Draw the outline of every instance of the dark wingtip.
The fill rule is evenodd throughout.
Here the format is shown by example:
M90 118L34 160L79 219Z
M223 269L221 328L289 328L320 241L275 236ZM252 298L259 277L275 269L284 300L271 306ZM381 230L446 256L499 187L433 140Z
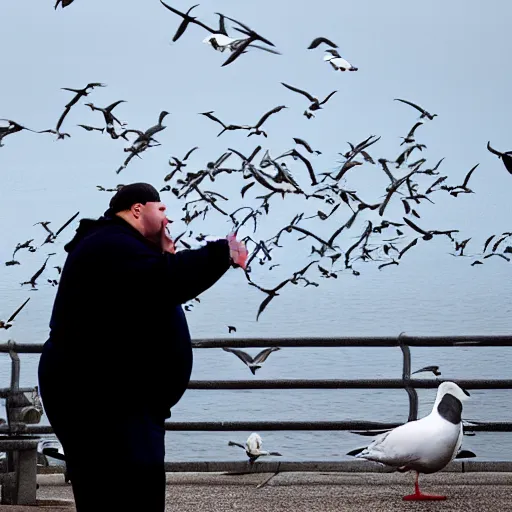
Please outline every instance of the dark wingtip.
M360 453L364 451L367 448L365 447L361 448L355 449L347 453L346 455L351 456L355 456Z

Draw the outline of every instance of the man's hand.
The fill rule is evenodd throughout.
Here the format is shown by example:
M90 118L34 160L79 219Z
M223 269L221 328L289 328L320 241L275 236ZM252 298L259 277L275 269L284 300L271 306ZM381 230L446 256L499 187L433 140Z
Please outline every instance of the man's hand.
M226 237L228 241L229 245L230 253L231 258L234 264L239 266L245 270L248 256L248 251L244 243L237 240L235 234L231 233Z
M161 247L164 252L168 252L174 255L176 251L175 249L175 245L172 239L168 235L168 228L167 230L168 219L163 219L160 235L160 241Z

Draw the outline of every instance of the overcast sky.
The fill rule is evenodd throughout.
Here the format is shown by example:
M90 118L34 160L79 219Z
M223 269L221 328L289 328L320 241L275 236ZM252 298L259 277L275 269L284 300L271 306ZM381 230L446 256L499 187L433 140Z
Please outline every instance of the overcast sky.
M77 0L66 9L53 10L53 0L13 0L0 3L0 24L3 43L0 89L0 116L36 130L53 128L72 94L61 87L81 88L90 82L106 83L72 108L61 129L72 136L60 141L50 134L18 133L4 139L0 154L2 182L0 193L1 261L9 260L16 243L33 237L40 244L46 236L37 221L51 221L54 229L79 210L81 217L98 217L105 209L111 194L97 191L96 185L111 187L123 182L148 181L160 188L169 168L169 156L183 157L192 146L199 146L186 170L198 170L231 146L247 154L259 143L274 156L294 147L292 137L302 137L323 154L311 158L317 172L333 170L350 142L356 143L374 134L382 138L369 152L376 158L396 159L401 140L419 117L417 111L392 99L404 97L439 115L416 131L418 141L428 146L422 154L431 166L444 156L441 172L448 175L450 184L461 183L470 167L480 163L468 186L476 193L455 197L437 193L435 205L423 204L418 224L429 229L461 229L461 238L472 238L469 253L478 253L488 235L510 229L512 177L486 147L488 139L500 151L512 150L510 93L512 84L509 62L511 4L503 1L434 0L419 4L396 0L366 2L322 0L301 7L297 2L261 0L257 2L204 1L192 13L208 25L217 26L217 11L240 20L274 42L281 56L252 49L229 66L220 67L226 56L201 43L207 32L192 25L176 44L170 41L181 20L162 6L158 0ZM226 323L238 322L240 336L348 334L397 334L402 330L443 332L510 331L510 265L502 260L471 268L469 259L454 259L449 244L435 242L429 248L412 251L400 266L375 272L375 266L359 278L348 276L323 282L320 288L292 289L276 299L276 307L255 323L255 313L263 295L246 284L242 272L231 271L219 285L205 294L206 299L189 315L194 336L224 336ZM21 266L0 268L0 318L4 319L29 295L32 300L14 328L0 333L0 338L42 343L47 337L49 316L55 288L44 282L36 293L18 285L34 273L51 250L57 250L54 265L64 262L63 244L73 235L74 224L53 247L44 246L35 254L19 253ZM122 99L114 114L130 128L144 129L156 123L160 112L167 109L166 129L156 137L162 146L150 148L118 175L115 171L125 159L128 143L77 127L78 123L102 126L102 115L83 106L88 100L101 107ZM387 181L377 166L365 165L350 171L348 186L376 202ZM254 124L265 112L278 105L288 106L265 122L268 139L234 131L216 137L220 126L197 113L211 110L228 124ZM323 59L324 47L307 50L310 41L320 35L337 42L341 55L360 70L337 74ZM311 121L302 116L308 100L282 87L282 81L322 97L338 91ZM303 206L276 199L270 223L284 226ZM299 267L286 267L287 258L295 261L297 244L283 248L280 261L288 275ZM224 236L229 230L229 223L216 216L208 232ZM171 193L161 194L175 220L182 215ZM307 183L306 169L291 160L289 166L298 180ZM234 197L241 181L229 180L223 192ZM402 311L397 322L382 303ZM262 282L274 286L265 269L258 269ZM168 3L184 11L192 5L181 1ZM399 205L389 210L400 220L402 213ZM302 243L303 255L306 259L311 243ZM228 163L235 166L240 162L232 156ZM285 316L289 323L275 329ZM445 322L434 322L442 314Z

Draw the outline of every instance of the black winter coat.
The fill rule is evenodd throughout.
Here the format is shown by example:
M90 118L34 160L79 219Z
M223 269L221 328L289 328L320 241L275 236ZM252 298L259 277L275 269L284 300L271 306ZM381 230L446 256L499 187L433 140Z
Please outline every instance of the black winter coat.
M194 298L212 286L228 269L231 263L227 239L210 242L198 249L180 251L175 254L165 253L122 219L116 216L82 220L75 236L65 247L68 254L61 276L50 322L49 348L41 359L39 373L43 401L53 402L62 387L73 390L74 398L116 403L120 406L132 407L137 403L158 416L169 417L171 408L179 401L188 386L193 364L190 333L181 304Z

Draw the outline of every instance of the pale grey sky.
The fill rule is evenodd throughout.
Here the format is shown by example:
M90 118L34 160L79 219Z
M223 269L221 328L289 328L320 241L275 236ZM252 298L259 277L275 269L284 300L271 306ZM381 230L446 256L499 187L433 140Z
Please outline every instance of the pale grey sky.
M302 137L323 153L311 159L317 172L333 169L350 141L355 143L373 134L383 137L370 151L374 157L396 158L400 142L417 118L416 110L392 100L400 97L417 103L439 116L417 129L417 139L428 146L423 154L431 165L446 157L440 169L451 184L461 183L468 169L480 162L469 185L476 193L455 199L447 194L435 194L436 205L423 204L418 224L429 229L460 228L462 238L473 237L469 252L478 251L488 235L510 229L510 194L512 179L498 159L485 150L488 139L501 151L512 150L509 97L512 81L508 63L510 4L502 1L433 1L416 5L404 1L340 2L320 0L302 8L294 1L269 2L204 1L192 13L207 24L216 25L215 10L240 20L273 41L282 56L252 50L227 67L220 67L226 57L201 42L207 32L192 25L177 43L169 43L181 20L157 1L109 0L76 0L71 6L54 11L53 0L3 1L0 6L0 27L3 41L0 115L36 130L53 128L72 94L60 87L82 88L89 82L104 82L108 87L96 89L72 109L62 128L73 136L56 142L54 135L23 132L7 137L0 151L2 186L0 190L1 261L8 260L17 241L44 240L44 231L33 223L50 219L54 228L77 211L92 218L103 213L111 194L96 191L96 185L111 186L136 181L149 181L159 188L170 169L167 162L171 155L182 157L192 146L199 146L186 170L199 169L231 146L247 154L259 143L274 156L294 147L292 137ZM378 271L366 265L359 279L348 275L321 283L321 288L285 290L255 324L255 313L263 295L245 284L242 272L230 272L189 316L193 336L224 336L226 323L237 323L239 336L349 334L397 334L404 329L410 332L510 332L510 265L500 259L476 268L449 255L450 245L436 241L409 254L400 266ZM22 266L0 268L0 318L6 318L28 295L33 299L10 332L0 332L0 340L45 341L54 288L44 284L37 293L18 286L38 269L46 253L58 248L55 264L64 262L62 245L73 235L74 226L48 251L20 255ZM75 126L79 123L101 126L102 115L83 106L88 101L103 107L119 99L125 100L114 113L131 128L145 129L156 123L160 110L167 110L166 129L157 136L162 145L148 150L118 175L114 172L124 160L126 143ZM268 139L233 131L216 138L219 126L197 113L210 110L227 123L251 124L277 104L289 107L267 120ZM366 165L348 172L348 188L356 188L362 196L377 201L386 179L379 168ZM323 48L306 50L311 40L321 34L338 43L340 54L360 69L354 73L335 73L323 59ZM337 92L312 121L302 116L308 100L283 88L282 81L323 97L336 88ZM289 201L276 200L269 223L286 224L296 211ZM290 244L279 254L287 276L299 266L286 266L286 258L298 259L297 246L309 254L310 244ZM212 234L225 235L230 226L217 216L207 228ZM161 194L173 218L181 214L171 194ZM306 169L290 160L290 167L299 181L307 182ZM278 281L261 270L260 281L273 286ZM227 181L223 192L232 194L240 184ZM390 209L390 218L401 219L400 204ZM383 304L401 312L398 322ZM167 2L184 11L193 4ZM284 316L290 324L275 329Z

